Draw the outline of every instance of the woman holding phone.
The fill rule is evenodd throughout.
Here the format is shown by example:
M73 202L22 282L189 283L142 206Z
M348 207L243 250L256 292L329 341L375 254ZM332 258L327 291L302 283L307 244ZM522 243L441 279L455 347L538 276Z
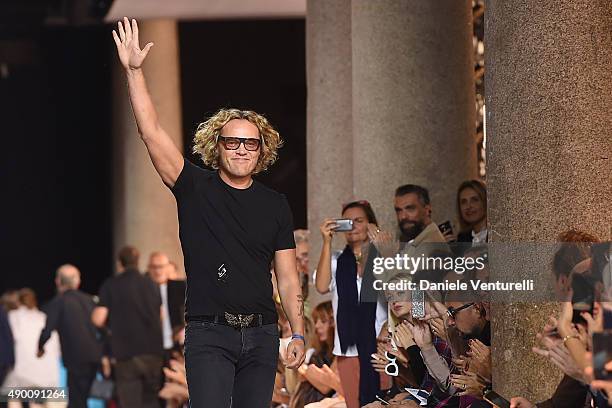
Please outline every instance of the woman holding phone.
M338 363L338 369L348 408L358 408L374 400L380 388L380 377L370 364L371 354L376 352L376 338L387 318L387 310L384 300L374 301L366 301L361 298L362 281L366 280L365 287L371 286L368 279L372 278L371 271L365 275L368 254L374 256L374 248L370 244L368 236L368 224L378 225L374 212L367 201L362 200L349 203L342 207L341 217L352 221L352 229L343 233L347 244L343 250L332 254L332 240L339 225L347 223L350 229L350 222L325 219L320 227L323 240L322 250L315 275L315 287L320 294L332 292L332 305L335 322L333 353Z

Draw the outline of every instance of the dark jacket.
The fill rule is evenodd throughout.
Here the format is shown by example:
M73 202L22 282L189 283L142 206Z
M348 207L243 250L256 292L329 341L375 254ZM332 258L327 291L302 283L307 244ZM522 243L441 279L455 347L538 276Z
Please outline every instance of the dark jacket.
M44 308L47 318L45 326L41 332L39 339L39 349L41 351L55 329L59 333L63 363L68 367L85 363L99 362L101 357L102 345L96 329L91 320L91 315L95 305L91 296L79 290L72 289L57 295Z
M588 391L588 387L580 382L566 375L565 374L551 398L547 400L537 404L537 408L581 408L585 406Z

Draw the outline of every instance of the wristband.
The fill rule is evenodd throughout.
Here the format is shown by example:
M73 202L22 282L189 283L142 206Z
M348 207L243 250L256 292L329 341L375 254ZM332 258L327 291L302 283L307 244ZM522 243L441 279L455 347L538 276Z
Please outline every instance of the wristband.
M291 339L293 340L297 339L302 340L305 344L305 340L304 336L303 336L299 334L292 334Z

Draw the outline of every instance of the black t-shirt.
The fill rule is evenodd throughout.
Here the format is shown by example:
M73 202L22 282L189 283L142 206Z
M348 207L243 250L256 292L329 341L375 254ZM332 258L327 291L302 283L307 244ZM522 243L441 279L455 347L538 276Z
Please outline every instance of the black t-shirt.
M109 308L108 323L111 333L111 348L113 356L119 360L126 359L136 356L149 354L162 355L163 351L161 320L161 297L158 287L153 281L136 270L129 269L106 280L100 290L99 297L99 305Z
M285 197L254 180L250 187L239 190L228 185L220 178L219 173L202 169L185 159L183 168L172 190L177 200L180 236L187 276L186 317L230 313L262 313L265 322L271 323L277 320L272 294L270 266L276 251L286 249L295 248L291 210Z

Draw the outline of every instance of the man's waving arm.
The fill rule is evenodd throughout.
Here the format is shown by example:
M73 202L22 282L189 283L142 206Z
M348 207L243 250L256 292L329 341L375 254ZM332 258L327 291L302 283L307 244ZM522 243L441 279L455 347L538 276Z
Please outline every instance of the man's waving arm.
M183 167L183 157L171 138L161 126L159 122L157 113L148 90L142 69L142 65L153 43L149 43L142 49L140 48L138 26L134 19L130 22L126 17L122 22L118 22L117 32L113 29L113 36L117 49L118 55L127 77L130 100L140 135L146 146L154 166L164 183L170 187L173 187Z
M274 263L274 267L277 280L277 285L283 308L288 318L293 334L304 336L304 298L302 293L297 270L295 249L285 249L275 251ZM305 345L303 339L293 339L287 347L287 360L285 363L288 368L297 368L303 363L305 355Z

